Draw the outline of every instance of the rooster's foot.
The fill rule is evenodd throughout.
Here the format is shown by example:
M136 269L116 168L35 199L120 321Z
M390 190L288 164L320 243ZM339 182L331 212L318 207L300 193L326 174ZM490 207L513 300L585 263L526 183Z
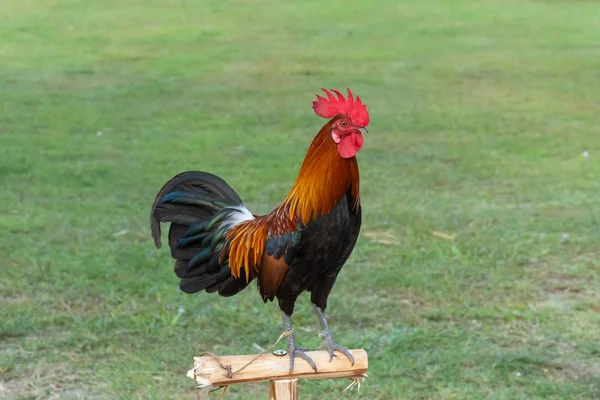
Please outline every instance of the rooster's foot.
M346 356L350 361L352 366L354 363L354 358L348 349L342 346L335 343L332 338L329 329L325 330L319 335L325 340L317 347L317 351L327 347L330 357L330 363L334 356L334 351L337 351L342 354Z
M320 323L323 330L320 335L324 340L321 345L317 349L327 348L330 356L330 363L334 356L334 352L337 351L342 354L346 356L350 361L353 366L354 364L354 358L348 349L340 345L336 344L333 340L329 326L326 318L323 311L317 305L313 304L313 308L318 318Z
M290 369L289 371L291 374L294 368L294 363L296 356L306 361L312 368L316 374L317 370L316 364L309 356L304 353L308 349L301 348L297 348L294 340L292 334L288 338L288 352L290 359Z
M296 346L291 319L289 315L282 311L282 315L284 324L284 330L290 334L287 335L288 345L288 352L290 359L290 370L289 368L290 375L293 371L295 358L298 357L306 361L312 368L316 374L317 370L316 365L312 359L304 353L309 350L305 348L299 348Z

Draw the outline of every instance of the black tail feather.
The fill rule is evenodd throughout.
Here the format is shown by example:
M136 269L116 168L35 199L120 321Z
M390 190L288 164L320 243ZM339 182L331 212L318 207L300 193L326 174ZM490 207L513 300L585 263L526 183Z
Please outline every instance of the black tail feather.
M239 211L239 207L244 204L232 188L220 178L209 173L192 171L179 174L164 185L157 195L151 210L151 230L156 247L161 248L161 234L160 223L165 222L170 224L168 241L172 257L176 260L173 271L180 279L180 289L187 293L194 293L204 290L211 293L217 291L224 296L230 296L244 289L248 284L244 275L236 280L231 274L226 257L222 257L221 252L225 246L227 227L221 224L233 213Z
M243 204L236 192L221 178L209 173L197 171L189 171L178 174L165 184L158 193L153 204L151 214L151 229L156 248L161 248L160 227L160 222L173 222L189 225L195 221L211 216L217 211L214 207L187 205L183 202L179 204L168 202L162 202L165 196L174 192L182 192L186 194L193 194L197 200L233 205L239 205ZM173 221L173 218L180 219L177 221Z

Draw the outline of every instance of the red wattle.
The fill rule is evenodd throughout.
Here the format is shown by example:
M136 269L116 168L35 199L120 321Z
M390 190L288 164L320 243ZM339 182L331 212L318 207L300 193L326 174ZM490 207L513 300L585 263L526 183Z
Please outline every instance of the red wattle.
M356 155L363 145L364 140L361 134L357 132L353 132L341 138L341 140L338 144L338 151L341 157L346 158L350 158Z

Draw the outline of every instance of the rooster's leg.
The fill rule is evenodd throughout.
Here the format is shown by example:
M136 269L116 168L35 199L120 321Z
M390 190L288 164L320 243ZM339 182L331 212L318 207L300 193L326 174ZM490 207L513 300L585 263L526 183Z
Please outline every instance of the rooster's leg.
M319 320L322 330L320 336L324 339L321 345L316 349L318 350L325 347L327 348L330 356L330 363L334 356L334 351L337 351L343 354L350 360L352 365L354 365L354 359L352 355L348 349L335 343L333 340L328 323L323 311L317 306L313 303L313 308Z
M290 373L292 373L294 366L294 361L295 357L303 358L317 373L317 368L313 360L309 356L305 354L306 349L302 349L297 347L295 341L294 335L293 333L287 336L288 342L288 353L290 357ZM282 313L285 331L288 332L293 330L292 324L290 316L283 312Z

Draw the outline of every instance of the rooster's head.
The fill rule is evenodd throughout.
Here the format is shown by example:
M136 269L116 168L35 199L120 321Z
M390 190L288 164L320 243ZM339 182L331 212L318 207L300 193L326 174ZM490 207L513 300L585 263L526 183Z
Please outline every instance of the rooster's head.
M346 99L339 91L333 89L330 91L323 89L327 96L326 98L317 94L317 101L313 101L313 108L316 114L324 118L333 118L331 126L331 138L337 145L338 151L341 157L346 158L351 158L360 150L363 144L363 134L368 132L366 128L369 122L369 117L367 109L358 96L354 98L350 90L348 88L348 94Z

